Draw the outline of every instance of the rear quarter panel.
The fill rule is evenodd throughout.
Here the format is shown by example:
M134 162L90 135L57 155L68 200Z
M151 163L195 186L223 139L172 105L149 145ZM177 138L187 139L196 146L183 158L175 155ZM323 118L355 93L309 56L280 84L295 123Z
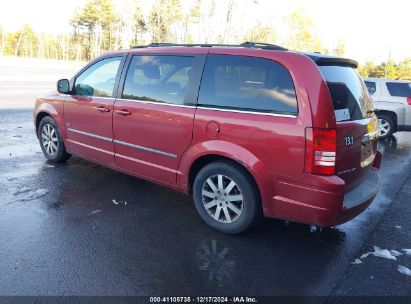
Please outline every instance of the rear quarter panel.
M218 49L211 49L209 53L260 57L273 60L283 65L290 72L296 91L299 112L297 117L287 117L246 113L239 113L199 108L196 111L193 134L193 143L182 157L179 168L182 173L177 182L183 187L188 186L188 173L193 162L203 155L214 154L225 156L237 161L247 168L258 184L262 198L264 207L279 193L284 194L286 185L290 182L296 184L313 186L321 188L322 184L321 179L308 175L304 173L305 138L305 128L313 126L325 128L332 128L336 126L332 104L327 86L316 64L306 56L292 52L239 49L222 50ZM216 122L219 126L219 134L207 134L206 127L209 122ZM301 199L299 193L287 193L288 197Z
M263 200L269 201L275 191L275 181L284 177L301 175L304 165L304 126L300 118L278 117L248 114L241 114L202 109L198 109L195 118L193 138L194 143L184 157L181 164L181 170L186 173L195 159L201 156L210 154L219 155L233 159L248 169L258 184ZM215 135L205 132L207 125L211 121L217 122L220 130L219 134ZM187 183L186 179L181 183Z

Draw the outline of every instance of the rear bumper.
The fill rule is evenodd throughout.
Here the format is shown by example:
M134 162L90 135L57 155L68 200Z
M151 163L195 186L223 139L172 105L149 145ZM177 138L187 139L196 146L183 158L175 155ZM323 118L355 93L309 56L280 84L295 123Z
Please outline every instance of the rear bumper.
M354 208L367 202L370 198L375 197L380 187L380 176L378 170L372 169L367 175L361 184L360 184L349 192L344 195L343 206L344 209L349 209Z
M277 195L273 197L269 206L265 206L264 211L265 216L309 224L313 224L321 226L334 226L351 220L365 210L372 202L379 190L380 186L380 175L378 170L381 159L380 153L374 163L373 167L364 178L361 184L349 192L344 193L345 185L343 183L331 185L337 181L330 178L330 185L325 185L324 188L301 186L289 183L287 185L289 195ZM297 195L305 201L295 199ZM292 194L294 198L289 198Z
M335 222L331 225L341 224L350 220L358 215L362 212L371 204L378 192L380 188L380 172L376 169L372 168L362 183L352 190L344 195L342 210L335 215Z

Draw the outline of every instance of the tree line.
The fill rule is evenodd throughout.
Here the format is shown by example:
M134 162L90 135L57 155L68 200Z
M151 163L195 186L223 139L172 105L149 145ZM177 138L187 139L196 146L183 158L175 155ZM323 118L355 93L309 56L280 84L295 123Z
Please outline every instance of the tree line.
M386 78L404 80L411 80L411 58L407 58L398 62L398 63L392 60L389 60L378 65L374 63L369 61L364 64L359 66L358 70L359 74L363 77L369 77Z
M224 21L224 26L216 26L217 0L194 0L191 8L187 11L183 11L180 0L156 0L147 15L142 12L140 0L128 0L123 7L117 7L112 0L89 0L84 6L76 9L70 21L72 31L64 34L36 33L29 25L25 24L17 32L8 32L0 27L0 56L18 56L88 61L106 51L155 42L200 43L238 43L246 41L255 41L279 44L296 51L307 50L343 56L345 52L345 47L343 41L338 41L332 50L326 49L315 32L314 24L304 9L297 9L283 19L284 30L280 34L273 25L258 22L251 28L241 32L232 25L240 3L239 0L225 0L218 8L223 9ZM365 77L387 77L397 79L411 79L411 59L406 59L400 62L387 61L379 65L369 62L359 68L360 74ZM259 5L257 0L243 0L240 5Z

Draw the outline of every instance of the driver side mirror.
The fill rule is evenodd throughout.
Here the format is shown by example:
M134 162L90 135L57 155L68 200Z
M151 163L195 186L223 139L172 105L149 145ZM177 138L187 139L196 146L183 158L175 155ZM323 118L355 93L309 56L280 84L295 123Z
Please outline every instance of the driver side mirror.
M57 83L57 89L59 93L68 94L70 92L70 88L69 81L68 79L59 79Z

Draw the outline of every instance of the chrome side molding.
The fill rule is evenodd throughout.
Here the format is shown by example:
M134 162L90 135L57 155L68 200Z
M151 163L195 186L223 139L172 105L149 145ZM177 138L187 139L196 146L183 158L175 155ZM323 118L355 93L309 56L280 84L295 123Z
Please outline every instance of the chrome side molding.
M177 158L177 155L170 153L150 148L132 144L130 143L112 139L98 135L71 128L67 128L67 130L71 132L76 133L94 138L106 141L115 143L121 145L136 149L148 152L150 152L174 158Z
M91 137L102 140L111 142L112 140L112 139L98 135L97 135L90 133L74 129L70 128L67 128L67 130L72 132L80 134Z
M176 155L158 150L145 147L117 140L113 140L113 143L129 147L136 149L145 151L155 153L166 156L174 158L177 158L177 155Z

